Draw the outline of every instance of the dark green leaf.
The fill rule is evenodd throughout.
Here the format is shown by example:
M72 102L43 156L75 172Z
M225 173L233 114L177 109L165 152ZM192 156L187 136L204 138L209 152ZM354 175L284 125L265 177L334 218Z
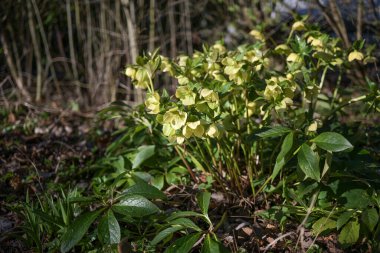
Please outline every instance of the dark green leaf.
M256 134L258 136L262 138L269 138L282 136L286 134L292 130L288 128L283 126L275 126Z
M178 225L183 226L183 227L192 229L199 232L203 230L198 226L191 220L187 218L179 218L174 220L173 220L168 223L171 225Z
M319 147L325 150L333 152L338 152L347 150L353 148L352 144L340 134L332 132L326 132L322 133L312 140L311 141L313 142Z
M38 216L43 220L47 222L52 225L53 224L58 226L59 227L65 226L64 225L64 223L56 218L38 209L32 209L32 212L36 215Z
M330 54L320 51L316 52L313 54L313 58L314 57L318 59L321 59L328 62L332 60L333 59L335 58Z
M132 217L138 217L136 218L142 217L156 213L159 211L159 208L154 204L150 201L144 197L139 195L129 195L131 196L127 196L122 200L116 204L112 206L112 210L115 212Z
M201 235L201 233L196 233L194 234L190 234L178 239L166 249L164 253L186 253L190 252L196 242L197 242Z
M374 208L371 208L364 210L361 217L362 223L367 227L370 232L372 232L376 226L379 220L379 216L378 211Z
M206 192L201 192L201 193L197 195L197 201L200 208L203 214L206 215L208 214L208 210L210 202L211 194L212 193Z
M307 144L303 144L300 149L297 156L299 166L306 176L319 182L320 180L319 158L318 154L315 153Z
M107 245L114 244L118 244L120 241L121 236L119 223L118 222L115 217L112 211L113 210L108 210L100 221L98 227L98 236L101 242L102 242Z
M343 213L338 217L337 222L337 230L341 230L339 229L341 228L352 218L354 213L356 212L354 211L348 211Z
M123 195L140 195L146 198L151 199L166 199L166 195L155 187L150 185L144 181L141 180L134 185L127 189L123 192Z
M91 225L101 212L103 210L97 210L99 211L89 212L84 214L79 217L71 224L69 226L66 231L62 237L60 250L64 253L69 251L70 250L80 241L87 231Z
M276 163L273 171L271 176L272 180L273 181L276 177L283 167L285 165L287 156L291 150L293 145L293 140L294 136L293 132L290 132L285 138L282 144L280 153L278 155L276 159Z
M95 197L87 197L82 196L78 197L70 197L69 200L70 203L84 203L93 202L97 200L97 198Z
M166 221L170 221L178 218L185 217L204 217L204 215L196 212L190 211L180 211L178 212L172 213L166 220Z
M207 234L205 238L201 253L225 253L229 252L221 243L213 239L210 235L211 234Z
M155 245L157 244L168 236L171 235L176 232L183 229L183 227L178 225L174 225L176 226L172 226L163 230L156 235L151 242L151 245Z
M343 228L339 235L338 241L342 244L343 247L347 247L352 245L358 241L359 237L360 226L358 222L359 221L354 220L356 221L351 221L346 224Z
M148 146L143 146L139 147L139 151L133 161L132 169L138 168L141 164L154 155L155 149L155 145L150 145Z
M344 204L346 208L364 208L368 206L370 202L370 199L368 193L365 191L367 190L359 189L353 189L345 192L341 195L344 200L345 198L346 203Z

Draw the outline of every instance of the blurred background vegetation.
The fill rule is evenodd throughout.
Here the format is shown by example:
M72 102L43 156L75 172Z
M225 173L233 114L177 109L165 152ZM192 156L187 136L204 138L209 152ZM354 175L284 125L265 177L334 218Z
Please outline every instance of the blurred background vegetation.
M158 47L163 55L174 57L182 53L189 54L196 50L202 50L202 44L211 44L218 40L223 40L229 48L249 41L249 30L256 29L262 30L268 41L273 43L286 36L294 19L303 15L309 15L309 22L317 24L321 29L341 38L343 46L349 48L355 40L364 38L368 44L379 45L380 27L380 0L323 0L308 1L286 0L203 0L199 1L179 0L9 0L3 0L0 9L0 102L2 106L8 106L15 102L32 105L66 107L71 105L82 110L89 110L101 107L118 99L125 100L131 104L141 103L144 95L141 90L134 90L123 73L125 66L134 62L138 55ZM359 66L352 74L351 79L359 83L364 80L363 70ZM173 80L165 79L155 85L171 90L175 84ZM365 73L379 81L376 63ZM373 54L377 59L380 52L377 47Z

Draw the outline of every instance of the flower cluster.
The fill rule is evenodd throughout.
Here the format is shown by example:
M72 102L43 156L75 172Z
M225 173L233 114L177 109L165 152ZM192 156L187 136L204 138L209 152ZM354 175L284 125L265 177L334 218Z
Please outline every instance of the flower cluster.
M272 110L278 114L300 115L298 119L306 120L297 108L304 106L307 111L307 104L314 102L321 89L320 80L322 70L341 68L353 61L363 62L367 57L360 52L360 48L353 48L349 54L339 46L339 40L331 38L327 35L315 30L310 30L303 21L296 21L293 25L289 39L286 43L278 45L273 49L268 49L264 34L257 30L252 30L250 34L254 40L254 44L241 46L232 51L228 51L222 42L218 42L210 47L204 47L204 51L195 53L191 56L180 56L176 59L170 59L155 53L147 55L138 61L138 64L127 67L125 74L131 78L135 87L148 90L145 103L148 113L157 115L157 119L162 125L163 134L171 141L181 143L190 138L219 138L224 135L233 136L243 129L260 129L272 115ZM154 88L152 80L159 70L166 73L177 80L178 86L173 97L163 100ZM283 68L279 71L276 65L279 61L283 61ZM313 131L316 124L312 124L308 131ZM305 126L310 126L310 122L305 122Z

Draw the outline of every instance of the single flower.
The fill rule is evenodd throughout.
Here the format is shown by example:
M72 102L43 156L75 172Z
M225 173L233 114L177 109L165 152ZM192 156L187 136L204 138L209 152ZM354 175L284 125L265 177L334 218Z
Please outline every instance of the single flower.
M164 114L163 119L164 124L170 124L170 125L174 130L178 130L179 129L185 125L187 118L187 113L181 111L177 109L179 108L172 108Z
M145 101L145 105L149 111L148 112L148 113L153 114L158 114L160 110L160 97L158 93L156 92L152 93L148 93L147 95L147 99Z
M256 30L252 30L249 34L254 38L259 41L265 42L263 41L265 41L265 37L260 31Z
M189 138L193 136L200 138L203 136L204 132L204 128L200 120L193 122L188 122L185 126L182 131L182 133L185 138Z
M348 57L348 61L351 62L355 60L360 61L362 61L364 59L364 55L360 52L355 50L356 51L351 52Z
M196 104L195 103L196 94L190 90L191 89L187 86L181 86L177 88L175 95L177 98L181 100L182 104L186 106L192 105Z
M292 26L292 30L295 31L301 31L305 29L305 25L303 21L296 21Z

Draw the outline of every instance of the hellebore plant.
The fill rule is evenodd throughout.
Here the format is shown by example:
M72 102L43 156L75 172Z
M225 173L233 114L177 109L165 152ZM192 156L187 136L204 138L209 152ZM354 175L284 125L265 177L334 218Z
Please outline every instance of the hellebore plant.
M319 182L326 174L332 153L351 149L352 145L340 134L331 132L320 133L324 123L333 115L349 104L360 101L369 102L378 99L378 91L345 101L339 95L339 87L342 73L351 67L352 63L364 64L374 59L362 53L363 43L358 42L349 50L343 49L339 40L317 30L312 30L302 21L296 21L293 26L287 42L270 49L266 43L264 35L260 31L254 30L250 33L256 43L243 45L229 52L222 43L218 42L210 47L204 46L203 52L196 52L191 56L181 56L176 59L170 59L155 52L138 58L136 65L127 66L125 74L131 78L136 88L148 89L145 103L148 113L156 115L156 119L162 126L162 132L174 146L183 158L186 151L197 169L209 174L227 190L231 190L243 196L250 187L255 195L269 182L274 180L280 174L291 159L297 157L299 167L303 176ZM153 80L160 71L166 73L179 82L174 95L170 96L164 91L161 96L154 88ZM328 72L339 76L332 96L323 93L323 88ZM327 165L322 172L318 162L322 157ZM282 137L280 141L272 141L277 137Z

